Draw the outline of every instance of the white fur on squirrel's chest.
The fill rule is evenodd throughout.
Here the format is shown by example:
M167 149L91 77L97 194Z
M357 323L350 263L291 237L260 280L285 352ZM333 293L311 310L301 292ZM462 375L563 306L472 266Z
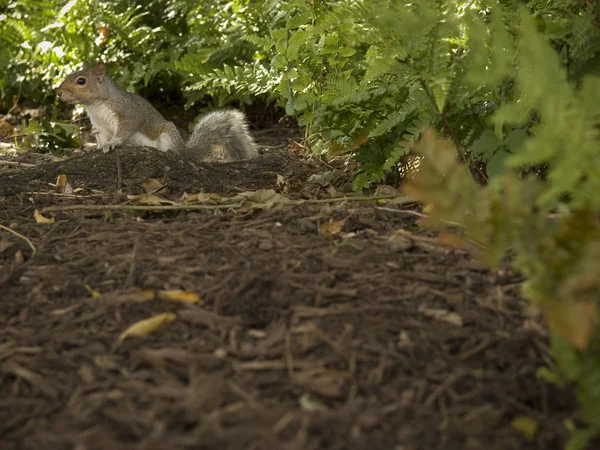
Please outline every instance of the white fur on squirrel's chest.
M114 135L117 129L118 123L118 117L111 109L104 105L87 105L85 108L94 128L108 139Z
M100 141L105 142L110 141L117 131L118 125L118 117L111 109L104 105L86 105L85 107L93 126L99 134ZM139 132L134 132L123 144L153 147L163 151L175 148L175 143L171 142L168 136L163 134L157 139L152 139Z

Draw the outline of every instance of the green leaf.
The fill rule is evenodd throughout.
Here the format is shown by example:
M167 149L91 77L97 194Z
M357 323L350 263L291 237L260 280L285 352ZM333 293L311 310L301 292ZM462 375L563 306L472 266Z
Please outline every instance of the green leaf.
M488 160L486 167L486 172L491 180L492 179L502 176L504 173L506 164L506 160L509 155L509 153L501 149L494 153L490 160Z
M505 144L512 153L518 153L522 148L524 143L529 136L525 130L519 129L515 129L510 132L504 141Z
M488 159L492 157L495 152L499 149L502 144L502 142L496 135L492 130L487 129L482 132L480 137L475 142L470 149L473 153L486 156Z
M272 59L271 64L273 67L280 70L285 68L287 65L287 59L284 55L278 54Z

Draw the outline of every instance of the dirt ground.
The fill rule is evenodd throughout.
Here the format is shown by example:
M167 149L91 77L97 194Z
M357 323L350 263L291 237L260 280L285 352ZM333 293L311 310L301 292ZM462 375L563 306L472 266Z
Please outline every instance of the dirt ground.
M218 165L189 165L173 155L145 149L121 149L118 153L84 153L63 161L38 163L33 167L4 168L0 173L0 223L21 236L0 228L0 449L13 449L240 449L300 449L462 450L561 449L568 435L563 422L576 414L571 392L558 390L535 377L538 368L549 363L547 334L519 295L521 278L507 269L490 271L464 252L436 244L432 235L416 226L416 207L392 201L346 201L300 202L339 195L348 179L344 171L288 152L284 130L258 136L267 149L257 161ZM126 204L126 194L140 194L145 178L156 178L168 187L155 195L176 201L186 194L202 192L230 196L270 188L298 202L281 207L258 203L211 209L151 211L86 209L44 212L44 217L56 217L53 224L36 223L33 210L61 206ZM134 323L167 312L172 320L145 337L118 338ZM170 301L146 295L147 290L178 290L199 295L198 303ZM539 428L531 440L510 424L521 415L533 419ZM76 192L62 195L52 185L62 173Z

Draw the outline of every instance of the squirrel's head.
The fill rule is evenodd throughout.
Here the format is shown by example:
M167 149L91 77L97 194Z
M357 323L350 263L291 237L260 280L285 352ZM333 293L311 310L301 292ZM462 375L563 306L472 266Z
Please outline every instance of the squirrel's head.
M89 62L85 61L81 70L69 74L56 90L56 92L63 101L73 104L88 104L102 98L106 76L106 66L102 63L98 63L93 69L90 65Z

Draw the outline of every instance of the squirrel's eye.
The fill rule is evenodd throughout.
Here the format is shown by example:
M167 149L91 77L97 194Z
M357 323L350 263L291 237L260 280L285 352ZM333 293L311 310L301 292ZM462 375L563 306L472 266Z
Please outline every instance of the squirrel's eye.
M78 85L82 86L86 84L86 79L84 77L80 77L76 79L76 81L77 85Z

